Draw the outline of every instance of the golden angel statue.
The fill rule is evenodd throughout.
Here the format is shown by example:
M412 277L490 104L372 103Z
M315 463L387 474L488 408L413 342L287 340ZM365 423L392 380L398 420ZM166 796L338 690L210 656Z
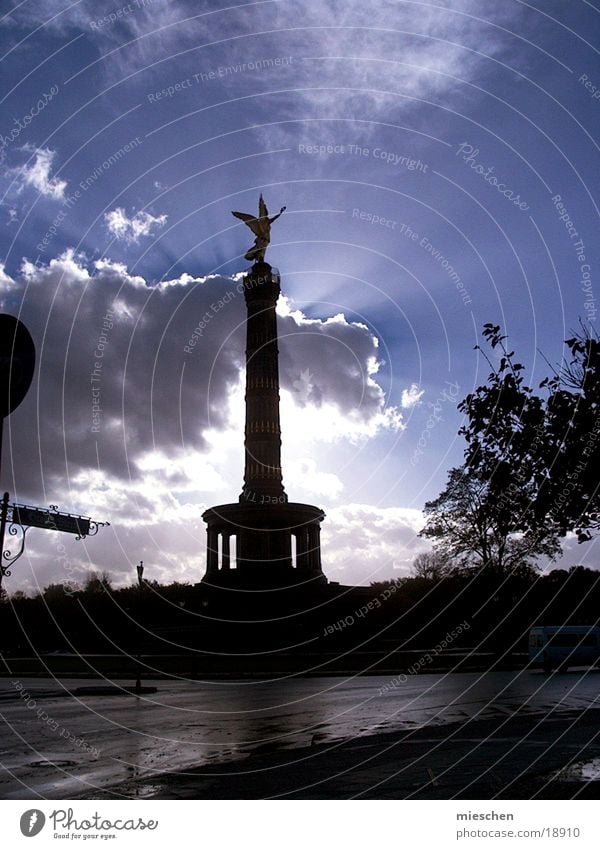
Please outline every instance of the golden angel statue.
M286 210L285 206L281 208L279 213L271 218L269 217L267 208L261 193L259 200L259 216L256 217L250 214L234 211L231 213L237 218L243 221L251 230L255 236L254 246L247 251L244 258L249 261L260 262L264 261L266 251L270 242L270 232L271 224Z

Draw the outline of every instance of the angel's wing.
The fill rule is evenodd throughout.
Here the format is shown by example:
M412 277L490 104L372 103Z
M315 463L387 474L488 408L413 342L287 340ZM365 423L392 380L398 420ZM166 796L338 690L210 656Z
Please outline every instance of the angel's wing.
M232 211L232 215L246 223L256 220L256 216L249 214L237 211Z
M236 217L244 222L251 230L254 235L257 236L261 235L261 223L255 216L245 213L233 211L232 214Z
M259 200L259 216L260 218L264 218L268 217L268 211L262 195L261 193Z

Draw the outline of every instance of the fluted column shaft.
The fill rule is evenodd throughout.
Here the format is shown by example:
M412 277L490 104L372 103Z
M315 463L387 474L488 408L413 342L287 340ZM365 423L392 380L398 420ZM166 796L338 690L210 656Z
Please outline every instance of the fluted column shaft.
M254 266L244 280L244 292L247 310L245 459L244 488L239 500L265 504L287 502L282 482L279 379L278 360L276 305L280 292L279 278L266 262Z

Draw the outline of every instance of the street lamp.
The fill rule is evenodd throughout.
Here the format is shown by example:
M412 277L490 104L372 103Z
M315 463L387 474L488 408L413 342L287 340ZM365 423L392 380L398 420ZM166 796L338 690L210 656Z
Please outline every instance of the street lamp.
M141 622L142 604L144 584L143 578L144 568L143 561L136 566L138 581L137 612L138 627L140 631L138 638L137 654L136 658L137 662L137 668L136 683L132 692L136 694L147 693L153 693L157 692L157 688L148 686L142 688L141 675L141 643L142 639L141 630Z
M144 570L143 561L141 561L136 567L140 597L138 599L138 627L140 627L141 611L142 607L141 602L141 594L143 587L143 574ZM137 667L137 675L136 679L135 692L139 693L142 691L141 678L141 634L138 638Z

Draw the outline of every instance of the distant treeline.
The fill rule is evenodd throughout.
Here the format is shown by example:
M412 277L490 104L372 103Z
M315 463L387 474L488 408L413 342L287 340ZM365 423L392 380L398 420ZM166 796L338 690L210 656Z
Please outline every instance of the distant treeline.
M360 588L327 587L316 605L314 596L303 599L301 594L289 594L282 602L271 592L263 603L251 593L215 598L202 586L174 583L167 586L148 581L141 590L138 585L114 590L107 576L92 576L81 590L68 585L51 585L33 598L18 592L4 598L0 606L0 649L5 656L30 656L48 652L155 653L266 651L285 645L289 651L341 652L350 651L387 652L430 648L442 643L444 651L468 650L503 652L526 651L528 629L535 624L597 624L600 616L600 573L579 565L568 570L555 569L542 576L529 569L499 577L482 570L481 574L457 572L433 577L408 577ZM448 642L448 634L456 635Z

